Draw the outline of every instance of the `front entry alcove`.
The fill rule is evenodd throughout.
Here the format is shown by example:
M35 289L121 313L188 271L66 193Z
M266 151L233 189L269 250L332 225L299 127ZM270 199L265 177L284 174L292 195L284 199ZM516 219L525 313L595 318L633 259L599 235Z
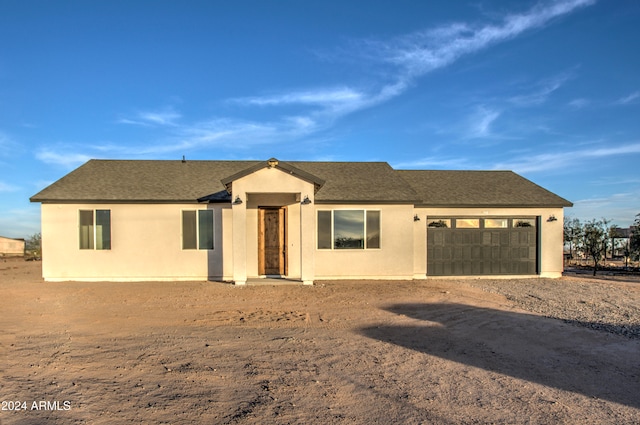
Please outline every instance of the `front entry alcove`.
M294 279L300 279L301 275L301 223L301 206L299 193L247 193L247 265L248 277L274 277Z

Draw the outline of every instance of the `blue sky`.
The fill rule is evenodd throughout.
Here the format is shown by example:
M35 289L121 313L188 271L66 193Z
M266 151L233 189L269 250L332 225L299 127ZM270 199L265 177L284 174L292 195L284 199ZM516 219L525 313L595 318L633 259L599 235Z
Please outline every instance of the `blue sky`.
M243 159L386 161L398 169L511 169L575 203L566 213L579 219L608 218L626 228L640 211L640 25L640 2L635 0L475 1L118 1L0 1L0 236L24 237L39 231L39 204L30 204L28 198L90 158L131 159Z

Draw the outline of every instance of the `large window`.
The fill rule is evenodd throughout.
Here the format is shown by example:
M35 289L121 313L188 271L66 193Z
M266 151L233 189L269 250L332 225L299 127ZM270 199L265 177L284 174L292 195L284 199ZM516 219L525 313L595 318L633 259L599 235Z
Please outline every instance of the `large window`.
M97 250L111 250L111 217L110 210L79 210L79 245L80 249Z
M213 210L186 210L182 212L182 245L183 249L196 249L209 250L214 248L213 235Z
M374 210L329 210L325 211L318 211L317 223L318 227L317 235L318 249L375 249L380 248L380 211Z

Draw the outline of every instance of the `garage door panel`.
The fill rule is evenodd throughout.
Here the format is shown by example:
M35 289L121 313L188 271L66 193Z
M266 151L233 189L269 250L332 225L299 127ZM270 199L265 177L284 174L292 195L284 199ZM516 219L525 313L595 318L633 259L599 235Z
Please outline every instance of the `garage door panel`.
M524 228L518 227L484 229L482 224L481 228L427 228L427 274L432 276L453 275L521 275L537 273L538 250L537 226ZM508 221L510 225L515 221L515 217Z

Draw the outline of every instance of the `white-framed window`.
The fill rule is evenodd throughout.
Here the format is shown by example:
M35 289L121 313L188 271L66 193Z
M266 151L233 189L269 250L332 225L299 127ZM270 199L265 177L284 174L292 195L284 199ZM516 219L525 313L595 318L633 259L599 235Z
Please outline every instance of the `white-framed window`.
M340 210L319 210L317 213L317 249L380 249L380 210L350 210L342 209Z
M97 209L95 210L79 210L79 248L82 250L111 250L111 210Z
M210 250L214 249L214 217L213 210L182 210L182 248L186 250L197 249L206 250Z

